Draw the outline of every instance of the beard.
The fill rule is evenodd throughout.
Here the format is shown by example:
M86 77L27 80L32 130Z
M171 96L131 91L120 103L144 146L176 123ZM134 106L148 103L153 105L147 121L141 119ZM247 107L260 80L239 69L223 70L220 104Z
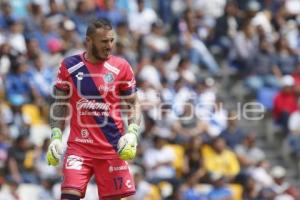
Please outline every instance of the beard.
M102 58L101 57L99 51L97 48L93 43L92 46L91 52L94 58L98 59L99 60L104 59Z

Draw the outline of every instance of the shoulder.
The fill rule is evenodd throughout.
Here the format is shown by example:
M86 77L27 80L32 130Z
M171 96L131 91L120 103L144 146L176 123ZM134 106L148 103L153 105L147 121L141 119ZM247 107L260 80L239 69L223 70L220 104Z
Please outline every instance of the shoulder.
M130 68L131 70L131 65L129 64L127 60L121 57L115 56L112 55L109 59L109 60L106 61L104 65L105 67L114 72L116 72L116 74L120 74L118 73L122 71L124 72L125 70L125 72L129 70Z
M66 68L70 68L75 65L82 62L81 55L82 54L78 54L70 56L69 56L63 59L62 63Z
M107 62L110 64L111 64L119 68L130 66L130 65L127 60L121 57L112 55L111 56Z

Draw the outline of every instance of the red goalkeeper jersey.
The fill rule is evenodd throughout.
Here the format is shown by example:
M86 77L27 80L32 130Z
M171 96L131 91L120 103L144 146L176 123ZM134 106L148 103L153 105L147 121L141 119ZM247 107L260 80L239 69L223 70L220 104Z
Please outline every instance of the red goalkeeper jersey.
M71 56L64 59L60 66L55 87L61 90L68 91L69 95L69 105L71 118L67 152L80 154L88 157L108 159L118 157L117 152L117 144L119 139L124 133L124 126L121 113L122 102L120 96L129 95L136 91L135 80L133 72L128 62L122 58L110 55L108 59L100 63L94 64L87 61L84 57L84 53L77 55Z

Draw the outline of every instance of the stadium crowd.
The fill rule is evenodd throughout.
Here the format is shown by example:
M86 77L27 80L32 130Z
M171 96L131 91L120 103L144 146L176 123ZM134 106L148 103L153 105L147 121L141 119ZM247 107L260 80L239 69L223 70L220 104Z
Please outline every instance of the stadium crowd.
M241 81L245 92L265 106L266 110L272 112L274 123L285 135L291 153L300 156L300 116L298 96L300 92L300 2L296 0L75 0L1 0L0 7L0 178L0 200L30 199L30 195L36 195L38 200L59 199L60 168L54 168L47 165L45 156L49 143L50 129L48 125L48 117L51 112L51 89L60 63L64 57L81 52L84 48L85 31L89 21L96 18L106 18L111 21L116 31L115 55L126 58L132 66L136 75L139 97L143 111L143 128L137 158L129 163L136 182L137 194L127 199L136 199L231 200L294 200L298 198L298 192L285 178L287 171L283 166L271 166L263 150L256 145L256 137L258 133L255 127L250 130L244 128L240 122L243 117L236 106L228 107L226 98L235 82L231 80L224 86L222 80L225 75ZM95 199L95 186L92 179L85 200ZM64 137L67 137L68 127L66 127ZM240 102L229 102L237 105Z

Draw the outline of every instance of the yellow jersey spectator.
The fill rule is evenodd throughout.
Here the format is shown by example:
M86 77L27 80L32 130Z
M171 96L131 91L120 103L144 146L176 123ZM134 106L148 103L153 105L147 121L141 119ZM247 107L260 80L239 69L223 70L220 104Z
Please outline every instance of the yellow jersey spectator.
M203 157L203 161L204 167L209 173L218 173L223 175L229 179L230 180L236 176L240 171L240 166L237 158L233 151L227 148L226 144L223 138L219 137L218 137L214 139L213 140L211 145L204 145L201 151Z

